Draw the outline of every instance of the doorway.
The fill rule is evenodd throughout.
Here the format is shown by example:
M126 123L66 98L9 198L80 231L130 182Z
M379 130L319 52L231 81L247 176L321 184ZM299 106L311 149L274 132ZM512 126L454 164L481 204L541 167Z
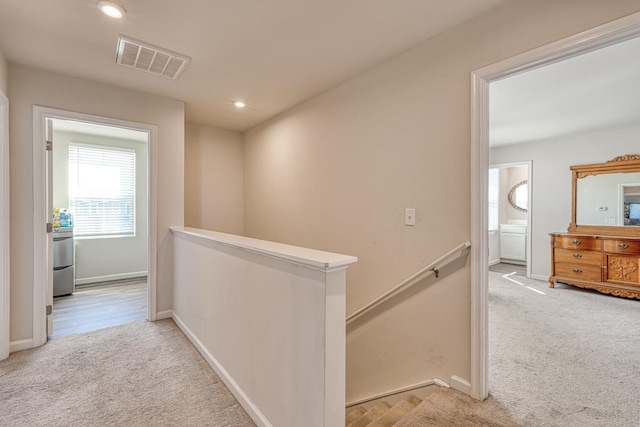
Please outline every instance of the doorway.
M147 318L148 198L147 192L148 132L73 120L51 119L53 167L52 185L54 253L53 302L53 333L48 330L49 338L56 338Z
M84 291L82 287L94 286L93 293L100 284L117 285L146 276L143 299L145 319L155 320L155 272L150 249L155 239L154 214L154 197L149 192L151 181L151 166L155 153L155 126L35 106L34 111L34 215L35 223L34 238L36 274L34 294L34 340L43 345L51 331L50 326L54 325L54 281L53 232L47 233L39 226L44 222L60 221L60 211L66 208L65 225L73 225L76 255L74 259L76 290L57 297L70 299ZM138 176L132 194L126 195L119 192L126 177L109 178L107 172L119 169L124 154L129 153ZM100 222L87 221L87 216L82 217L81 213L99 213ZM52 156L47 155L45 139L53 141ZM101 188L109 193L99 201L94 192ZM96 329L112 325L96 322ZM78 192L78 175L84 180ZM78 168L93 172L89 174L79 172ZM59 216L54 218L54 206ZM126 225L124 220L128 217L130 224ZM75 181L70 184L72 174Z
M488 361L488 232L487 224L488 187L487 172L489 165L489 86L491 82L538 68L637 37L640 33L640 14L635 14L602 26L472 72L472 212L472 269L472 313L472 337L471 394L475 399L484 400L489 394Z
M531 264L529 260L531 253L531 228L533 207L532 206L532 161L524 161L504 164L496 164L489 166L488 234L489 250L488 266L497 269L503 269L524 268L526 277L531 277Z

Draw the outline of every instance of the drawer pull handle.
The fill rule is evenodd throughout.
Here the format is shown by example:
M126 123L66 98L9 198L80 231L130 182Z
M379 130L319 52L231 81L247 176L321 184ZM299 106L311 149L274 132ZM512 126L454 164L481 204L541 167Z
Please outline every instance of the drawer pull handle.
M622 249L626 249L630 246L628 244L620 243L619 244L618 242L617 247Z
M582 256L582 254L578 253L574 253L573 256L575 258L581 258Z
M571 243L575 245L577 245L581 244L581 241L576 239L577 240L572 240L572 242Z
M582 273L582 270L578 269L579 268L574 268L572 271L575 273L579 274Z

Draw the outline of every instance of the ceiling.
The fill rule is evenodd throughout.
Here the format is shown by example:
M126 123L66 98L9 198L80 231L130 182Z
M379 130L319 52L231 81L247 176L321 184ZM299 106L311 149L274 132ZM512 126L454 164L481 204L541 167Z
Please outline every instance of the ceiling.
M494 147L556 138L563 136L640 125L640 38L636 38L495 82L490 84L490 145Z
M182 0L119 0L127 12L125 19L115 20L104 15L97 9L97 0L0 0L0 49L10 62L177 99L184 101L187 120L239 131L245 130L423 41L475 17L508 0ZM117 65L115 59L117 39L120 34L188 56L192 61L179 79L173 80ZM244 100L248 106L240 110L232 106L233 100Z

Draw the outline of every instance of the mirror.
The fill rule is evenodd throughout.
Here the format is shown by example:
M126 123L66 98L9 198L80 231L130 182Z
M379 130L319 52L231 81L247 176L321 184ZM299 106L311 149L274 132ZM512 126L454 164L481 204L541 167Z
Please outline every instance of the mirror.
M605 163L575 166L571 167L573 177L572 182L573 195L572 206L572 220L568 231L596 234L623 235L640 235L640 155L625 155L613 159Z
M514 185L510 190L508 194L508 201L513 208L521 212L527 212L528 206L528 181L524 180Z

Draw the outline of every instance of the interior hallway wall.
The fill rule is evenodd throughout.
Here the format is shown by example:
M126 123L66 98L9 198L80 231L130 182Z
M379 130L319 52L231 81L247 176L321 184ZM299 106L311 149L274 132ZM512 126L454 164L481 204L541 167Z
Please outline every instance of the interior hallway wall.
M157 126L157 247L150 250L157 250L157 312L168 310L172 307L172 242L169 226L184 224L184 103L179 101L53 73L36 70L10 63L9 68L11 192L11 262L11 341L32 339L33 305L33 235L34 231L33 214L32 106L37 105L148 124Z
M359 262L348 270L347 311L351 313L470 237L470 133L470 73L474 70L580 32L640 10L638 1L618 0L604 2L597 0L529 0L508 3L478 18L430 40L339 85L245 133L245 232L249 236L358 256ZM449 381L452 375L470 379L470 286L470 270L468 266L425 289L415 297L365 324L349 335L347 343L347 400L436 377ZM404 208L417 208L415 228L404 226Z
M531 230L532 246L530 258L532 277L541 280L547 280L550 273L550 253L549 232L566 232L570 222L571 210L571 165L601 163L623 154L640 154L638 143L640 139L640 127L629 127L612 130L606 130L584 134L565 136L547 140L494 148L490 150L490 162L496 164L532 160L532 217Z
M185 139L185 222L186 226L240 235L244 234L244 204L243 191L244 185L243 168L243 139L241 133L194 123L187 123Z

